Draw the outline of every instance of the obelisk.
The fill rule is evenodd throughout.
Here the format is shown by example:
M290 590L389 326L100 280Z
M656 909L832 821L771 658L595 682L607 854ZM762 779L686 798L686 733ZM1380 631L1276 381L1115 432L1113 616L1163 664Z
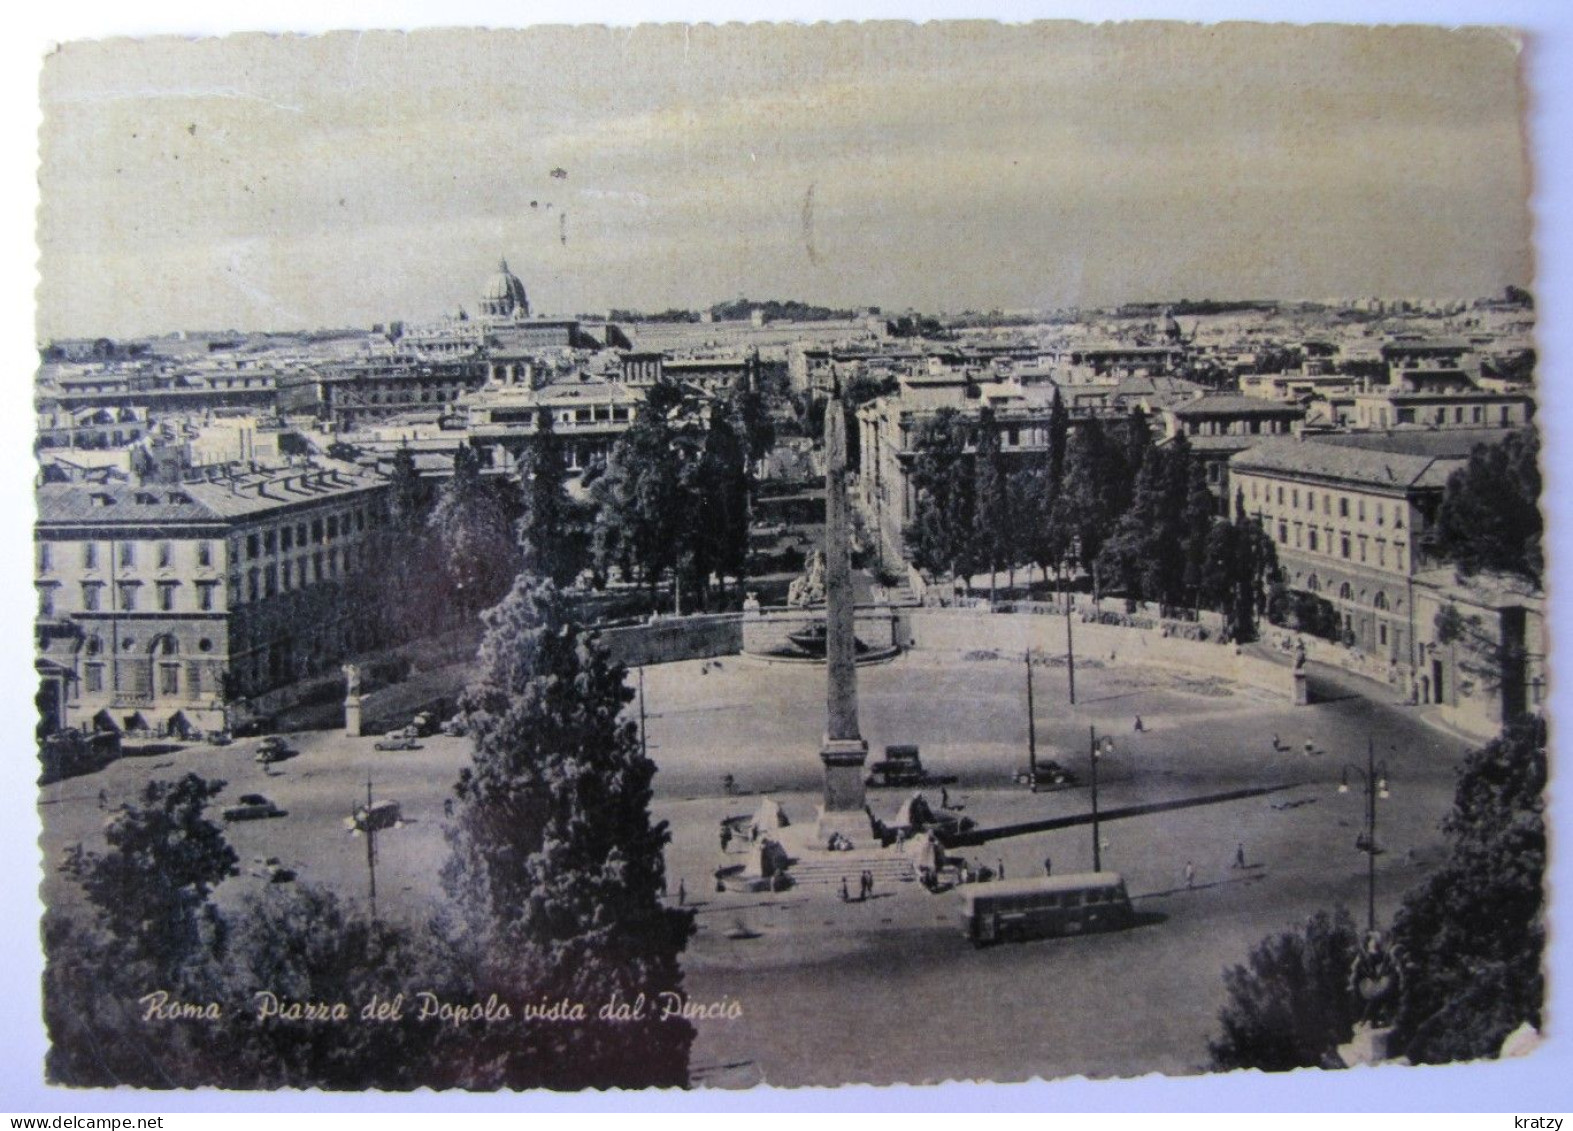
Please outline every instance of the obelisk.
M869 747L859 732L856 683L855 604L851 573L849 500L846 489L847 467L847 442L845 416L838 386L825 409L825 448L826 460L824 557L825 561L827 687L827 727L821 754L825 772L824 799L819 816L817 841L823 846L837 833L854 844L867 844L872 829L865 810L864 767Z

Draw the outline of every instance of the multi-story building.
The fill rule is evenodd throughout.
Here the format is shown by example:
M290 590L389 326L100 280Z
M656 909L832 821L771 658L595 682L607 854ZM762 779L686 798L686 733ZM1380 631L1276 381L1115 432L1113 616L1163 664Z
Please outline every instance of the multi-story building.
M1022 460L1047 449L1052 400L1055 389L1052 384L974 383L954 370L903 378L900 395L880 398L861 407L857 414L859 430L859 501L882 542L881 553L887 561L899 560L903 554L904 529L915 519L917 500L910 475L919 429L942 409L953 409L974 422L985 404L993 410L1000 434L1001 448L1008 460Z
M1208 486L1222 514L1228 514L1230 502L1229 462L1233 456L1260 442L1263 437L1290 435L1298 431L1305 417L1305 409L1296 404L1230 394L1205 394L1159 404L1156 411L1162 434L1161 443L1170 443L1183 434L1190 447L1193 459L1200 460L1205 468Z
M436 410L457 401L463 393L479 388L486 380L490 368L480 355L428 357L413 351L401 350L371 355L324 366L320 378L322 415L340 430L350 430L359 424L413 411Z
M511 471L525 450L539 434L543 415L550 415L553 431L561 443L570 474L576 477L594 463L604 460L617 438L630 427L644 398L623 384L583 375L543 385L512 382L486 388L466 398L468 440L480 451L485 467Z
M343 594L345 583L367 564L367 535L384 521L386 479L343 467L296 466L262 472L210 471L203 480L171 484L43 484L36 492L35 561L38 655L46 722L83 728L201 730L224 728L246 713L249 701L281 685L332 668L353 641L354 629Z
M1236 499L1274 540L1287 584L1327 600L1337 612L1346 642L1406 670L1413 665L1416 634L1413 582L1425 563L1418 544L1434 520L1448 477L1465 459L1396 453L1298 440L1267 441L1231 458L1229 475Z

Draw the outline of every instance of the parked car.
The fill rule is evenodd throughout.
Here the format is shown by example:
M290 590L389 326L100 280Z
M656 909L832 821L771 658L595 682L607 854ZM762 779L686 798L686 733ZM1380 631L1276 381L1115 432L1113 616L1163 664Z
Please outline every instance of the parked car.
M219 746L227 746L233 743L233 736L226 730L216 730L208 732L207 737L207 741L210 745Z
M252 793L241 796L238 804L224 808L222 812L223 818L228 821L245 821L287 816L287 812L281 809L264 795Z
M422 711L413 716L407 731L418 737L429 736L437 732L438 728L437 716L433 713L428 711Z
M259 763L266 764L282 761L295 756L299 752L290 746L281 736L273 735L263 739L258 748L254 759Z
M356 806L351 816L344 819L345 827L354 833L374 832L397 827L402 824L402 814L400 802L392 800L375 801L369 806Z
M375 749L381 751L392 751L421 749L421 745L415 736L409 733L407 729L389 733L375 743Z
M1032 770L1028 767L1020 767L1014 775L1015 784L1029 786L1038 791L1049 791L1072 788L1079 784L1079 778L1074 772L1066 768L1055 760L1038 760L1035 779Z

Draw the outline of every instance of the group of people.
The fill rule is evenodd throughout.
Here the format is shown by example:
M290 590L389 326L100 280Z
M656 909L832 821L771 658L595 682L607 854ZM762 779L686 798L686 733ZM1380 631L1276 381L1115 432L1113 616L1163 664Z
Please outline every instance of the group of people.
M874 889L874 877L872 871L864 870L859 875L857 901L862 902L872 897ZM851 897L847 877L842 877L841 884L841 898L843 902L851 902Z

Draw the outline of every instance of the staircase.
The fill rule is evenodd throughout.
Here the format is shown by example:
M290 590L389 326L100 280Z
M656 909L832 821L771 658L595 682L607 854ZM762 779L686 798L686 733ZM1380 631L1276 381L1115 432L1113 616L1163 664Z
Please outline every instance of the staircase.
M827 886L839 890L842 879L846 880L850 891L856 893L859 875L864 872L872 872L876 892L884 885L914 882L918 879L916 868L909 859L891 851L854 850L836 853L824 852L795 858L787 872L795 887Z

